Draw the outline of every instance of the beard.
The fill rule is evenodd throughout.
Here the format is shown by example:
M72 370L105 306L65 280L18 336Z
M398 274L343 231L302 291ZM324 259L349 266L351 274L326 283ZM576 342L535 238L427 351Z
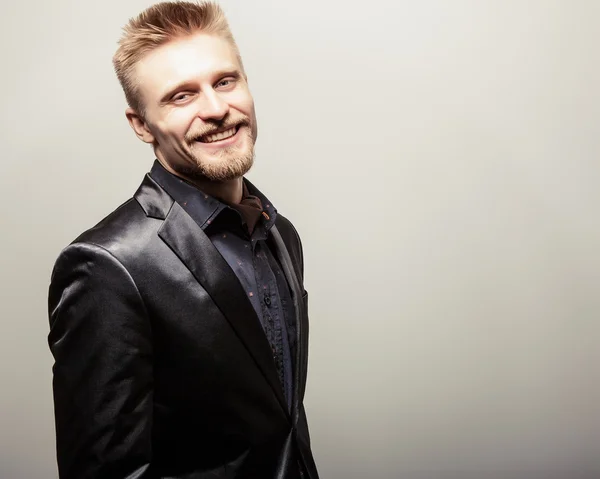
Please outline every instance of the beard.
M250 118L243 118L236 121L223 121L203 131L189 132L185 137L188 147L188 153L192 162L184 166L180 166L180 173L192 180L207 180L215 182L225 182L243 176L250 170L254 162L254 141ZM241 137L238 141L246 145L244 149L236 145L223 148L210 154L200 151L202 147L198 145L198 138L218 129L233 127L238 124L240 130L235 134L246 135L245 141Z

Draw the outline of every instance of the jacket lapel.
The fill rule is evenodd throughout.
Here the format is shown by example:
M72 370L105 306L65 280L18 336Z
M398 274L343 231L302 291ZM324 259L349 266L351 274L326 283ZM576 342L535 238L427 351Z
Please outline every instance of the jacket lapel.
M299 402L301 402L304 394L306 371L307 363L306 365L308 342L308 322L303 299L303 291L295 271L294 266L286 246L282 237L276 226L273 226L270 231L275 252L284 272L285 277L290 288L295 314L296 323L297 347L294 372L294 392L292 405L292 409L294 417L294 424L297 422L299 413Z
M175 202L167 195L165 191L148 176L146 178L135 197L149 216L164 218L164 222L158 232L159 236L175 253L191 272L221 311L247 349L273 390L283 409L287 412L287 407L282 388L279 382L270 347L256 313L234 273L207 236L191 217ZM169 212L164 212L168 202L163 196L170 198Z

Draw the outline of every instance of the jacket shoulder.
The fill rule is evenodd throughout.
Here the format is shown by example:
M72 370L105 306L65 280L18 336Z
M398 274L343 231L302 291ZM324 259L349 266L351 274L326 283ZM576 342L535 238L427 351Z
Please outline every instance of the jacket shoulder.
M126 264L132 259L144 254L155 240L157 231L162 223L162 220L147 216L143 209L135 198L131 198L120 206L95 225L81 234L61 251L61 256L68 250L89 245L95 245L106 251L122 263Z
M295 227L289 219L279 213L277 213L275 224L287 248L292 260L299 271L301 279L304 275L303 252L301 239Z
M80 234L71 244L82 243L91 243L96 244L110 250L112 245L116 239L121 241L129 237L134 236L140 232L148 222L147 217L137 201L133 197L125 202L92 227Z

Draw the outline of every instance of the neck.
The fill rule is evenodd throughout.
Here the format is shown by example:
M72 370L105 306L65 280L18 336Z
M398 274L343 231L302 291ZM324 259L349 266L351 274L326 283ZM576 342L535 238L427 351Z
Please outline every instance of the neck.
M186 179L196 186L203 192L227 204L238 204L241 202L243 193L243 183L242 176L234 179L225 181L217 182L208 180L190 179Z
M206 178L190 177L174 170L168 163L164 161L157 154L157 158L164 168L171 173L194 185L203 192L227 204L240 204L243 194L243 177L238 177L231 180L221 181L212 181Z

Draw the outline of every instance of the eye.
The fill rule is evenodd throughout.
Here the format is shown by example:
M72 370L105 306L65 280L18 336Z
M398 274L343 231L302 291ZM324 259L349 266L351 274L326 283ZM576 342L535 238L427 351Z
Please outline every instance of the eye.
M187 100L191 97L191 93L187 92L182 92L177 94L172 97L172 100L176 102L182 102Z
M236 79L231 77L230 77L223 79L217 83L216 88L217 88L221 90L227 90L232 89L235 85Z

